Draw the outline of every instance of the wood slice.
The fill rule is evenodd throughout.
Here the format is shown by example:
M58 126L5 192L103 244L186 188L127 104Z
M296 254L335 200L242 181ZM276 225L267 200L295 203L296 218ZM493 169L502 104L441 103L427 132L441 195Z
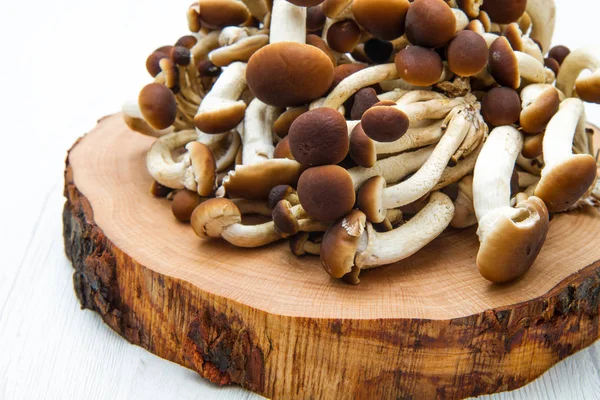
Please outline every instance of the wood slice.
M279 399L461 398L516 389L533 380L556 363L599 338L600 248L600 212L592 208L554 217L545 247L531 270L518 282L508 285L492 285L479 276L475 264L478 242L475 229L448 231L416 255L396 265L365 272L358 287L331 280L321 267L318 258L294 258L285 242L255 250L238 249L220 241L198 241L189 226L175 221L167 201L149 195L150 178L145 167L145 155L154 139L129 131L117 115L103 119L95 130L77 142L69 153L65 177L64 237L67 254L74 264L74 287L83 307L98 312L109 326L132 343L189 368L219 385L237 384L268 397Z

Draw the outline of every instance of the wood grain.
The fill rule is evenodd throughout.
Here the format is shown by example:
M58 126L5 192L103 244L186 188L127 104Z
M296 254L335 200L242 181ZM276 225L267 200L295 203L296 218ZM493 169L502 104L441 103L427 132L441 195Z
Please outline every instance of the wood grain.
M144 155L152 140L127 131L117 115L106 119L71 150L66 176L64 227L67 252L75 265L75 288L84 306L99 312L108 324L127 339L164 357L197 370L200 374L222 384L236 383L268 396L278 398L378 396L428 398L435 395L456 398L513 389L527 383L561 359L594 341L598 336L599 251L593 239L600 230L600 215L593 210L555 217L545 250L529 274L514 286L490 286L479 277L473 265L477 241L472 231L448 233L430 245L424 252L401 265L363 274L361 287L346 286L329 280L315 261L290 257L284 244L258 250L238 250L218 242L199 244L189 227L175 223L166 204L146 194L150 180L144 169Z

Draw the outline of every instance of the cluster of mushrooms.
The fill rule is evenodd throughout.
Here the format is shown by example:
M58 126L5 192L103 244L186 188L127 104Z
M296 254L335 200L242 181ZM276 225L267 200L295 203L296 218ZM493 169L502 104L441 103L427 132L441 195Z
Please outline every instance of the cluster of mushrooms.
M553 213L569 211L586 204L598 207L600 196L592 130L587 129L583 101L600 104L600 60L586 50L571 51L562 45L549 50L554 28L555 4L551 0L199 0L186 11L190 33L150 54L145 67L155 80L141 90L137 100L123 105L124 120L134 130L157 138L147 155L147 168L154 181L151 194L172 200L172 212L178 220L190 223L198 238L221 238L238 247L255 248L288 238L293 255L318 255L327 273L357 285L360 271L394 263L415 254L449 227L460 229L478 225L479 249L476 263L483 278L500 284L520 277L532 266L544 243ZM251 215L266 216L268 222L248 222Z

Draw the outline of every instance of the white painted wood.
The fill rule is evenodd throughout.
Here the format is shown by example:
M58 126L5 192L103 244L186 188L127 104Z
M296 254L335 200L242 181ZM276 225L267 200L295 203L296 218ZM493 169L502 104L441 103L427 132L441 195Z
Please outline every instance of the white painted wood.
M191 0L106 0L99 2L68 0L3 2L0 27L1 60L0 113L2 124L0 130L0 250L4 257L0 270L0 399L257 399L261 397L237 388L218 388L204 381L191 371L158 358L138 347L132 346L105 326L95 313L80 310L72 288L72 268L64 255L61 222L63 161L67 150L75 139L93 127L99 117L119 110L122 100L135 96L147 79L144 67L145 56L156 47L173 41L185 31L185 10ZM598 343L556 366L541 378L519 391L487 397L491 399L600 399L600 347ZM595 45L599 6L592 0L558 0L559 16L555 42L572 46ZM600 124L600 106L588 106L589 119Z

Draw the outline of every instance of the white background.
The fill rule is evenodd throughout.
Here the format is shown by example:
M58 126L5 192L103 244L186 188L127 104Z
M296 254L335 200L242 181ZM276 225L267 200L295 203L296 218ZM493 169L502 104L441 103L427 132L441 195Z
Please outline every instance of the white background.
M3 1L0 10L0 382L0 399L252 399L260 397L238 388L219 388L205 382L193 372L158 358L128 343L106 327L95 313L80 310L72 286L72 268L64 255L61 225L63 168L66 151L77 138L94 127L97 118L118 111L124 99L133 98L148 80L144 65L146 56L156 47L173 42L186 31L185 11L191 0L105 0L101 1L59 0L47 1L35 0ZM532 384L518 391L492 397L499 399L600 399L600 345L596 344L561 363ZM559 11L555 41L572 47L592 45L600 37L599 8L593 0L557 0ZM588 107L589 120L600 124L600 106Z

